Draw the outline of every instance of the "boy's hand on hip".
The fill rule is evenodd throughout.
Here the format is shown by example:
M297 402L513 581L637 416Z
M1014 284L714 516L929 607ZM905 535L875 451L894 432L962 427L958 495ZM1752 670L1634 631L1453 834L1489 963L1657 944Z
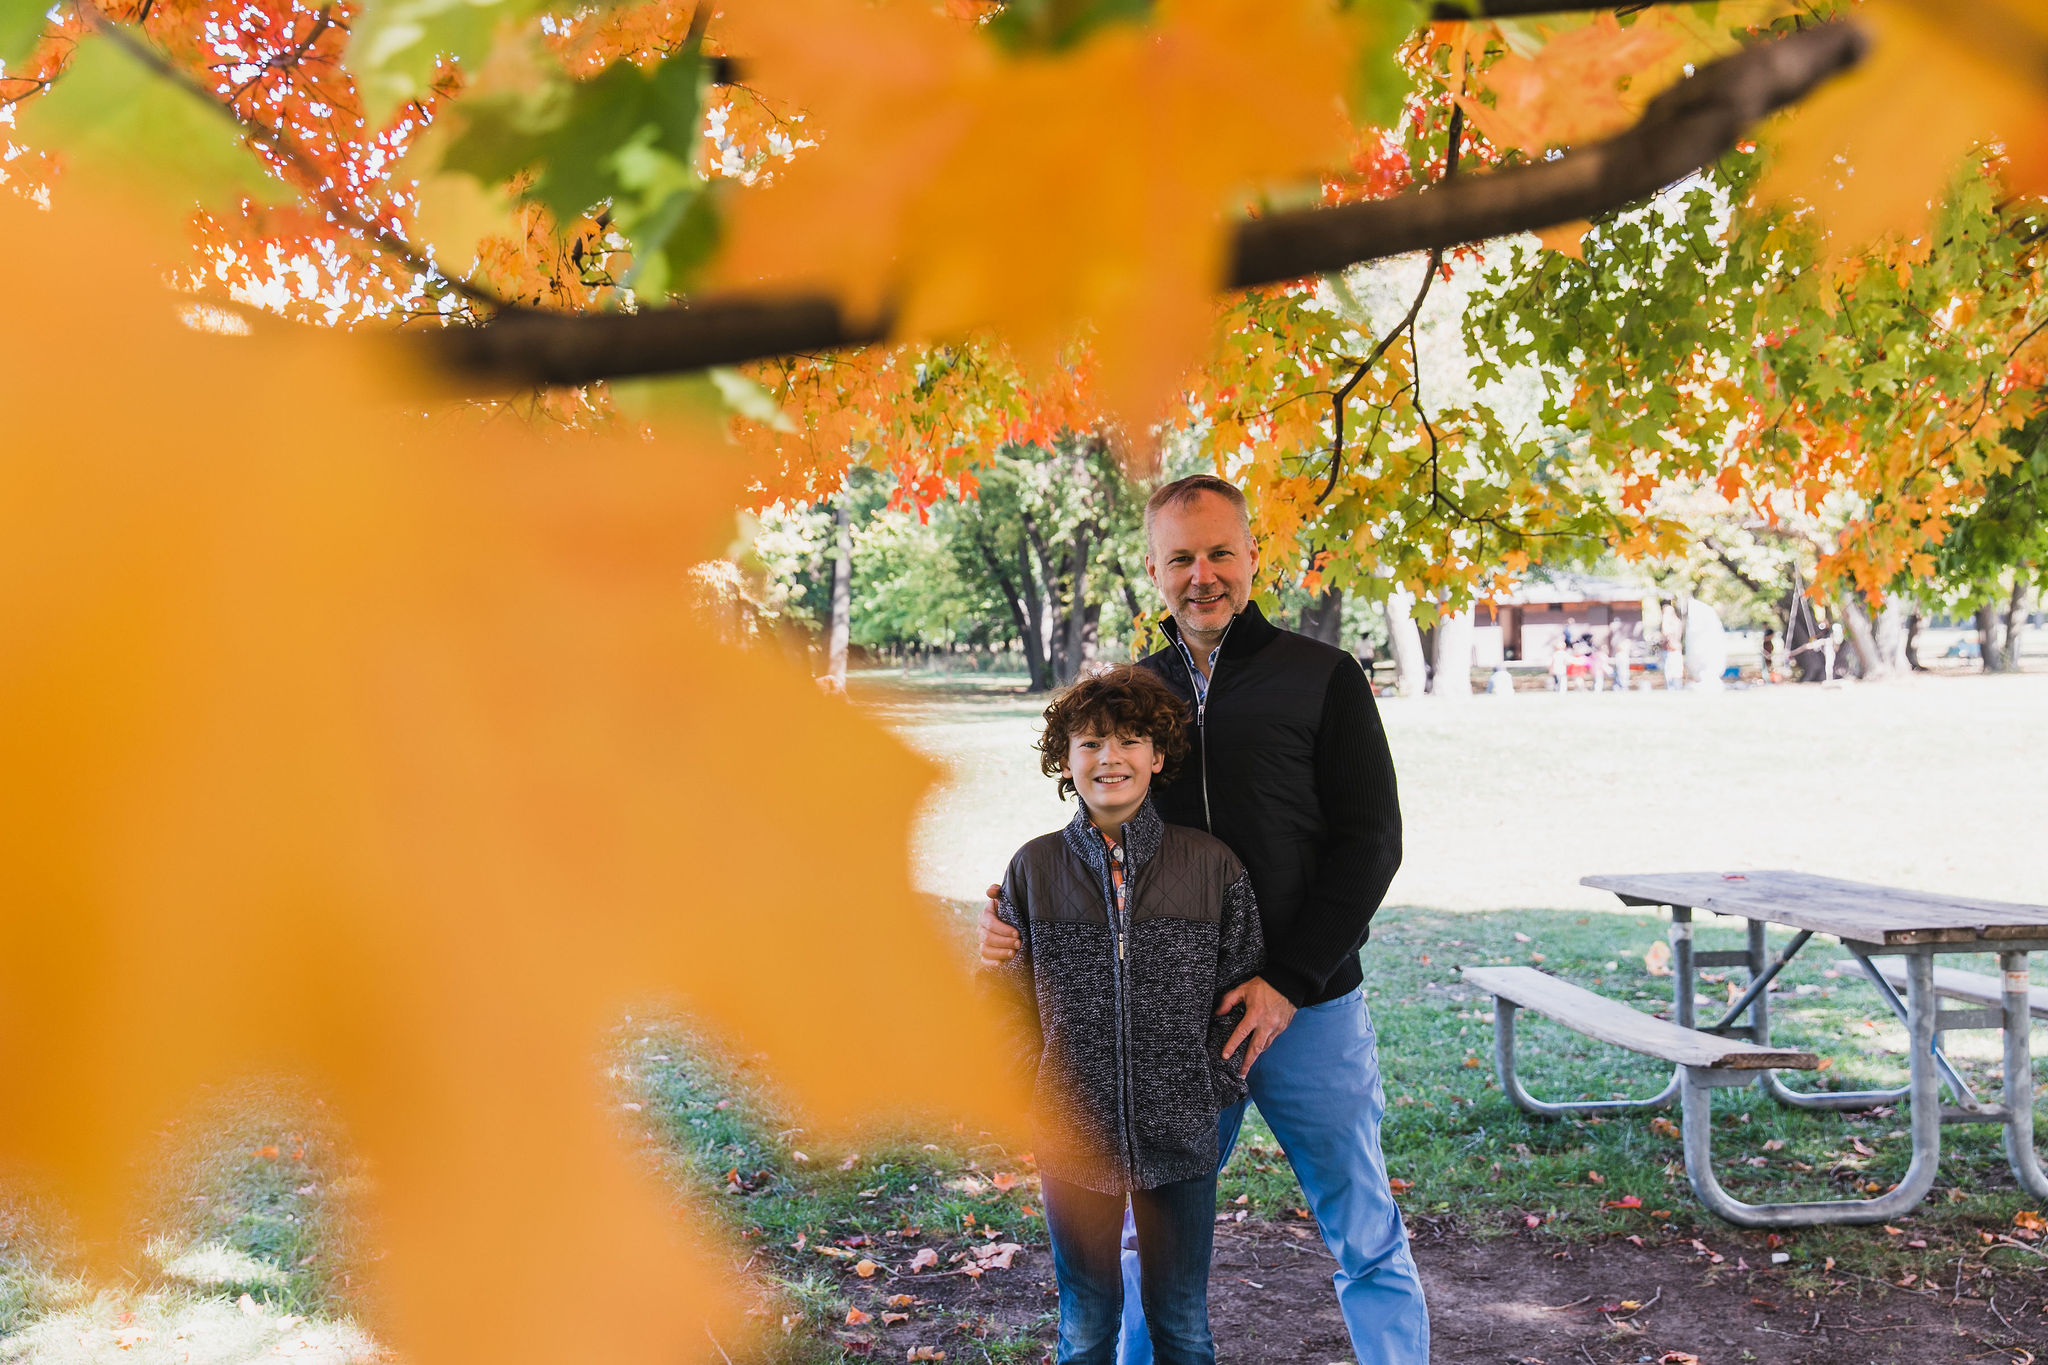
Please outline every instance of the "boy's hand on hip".
M1011 959L1021 947L1021 938L1015 929L1001 920L996 913L997 899L1001 887L991 886L987 890L988 900L980 916L980 961L983 966L999 966Z
M1215 1013L1220 1016L1242 1005L1246 1012L1223 1048L1223 1057L1231 1057L1248 1042L1240 1075L1247 1075L1258 1058L1291 1023L1297 1008L1284 996L1259 977L1253 977L1225 994Z

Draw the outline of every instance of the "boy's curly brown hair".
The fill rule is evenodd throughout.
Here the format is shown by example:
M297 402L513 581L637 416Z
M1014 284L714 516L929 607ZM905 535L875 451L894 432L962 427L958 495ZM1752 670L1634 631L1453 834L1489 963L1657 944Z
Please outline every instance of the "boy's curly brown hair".
M1059 772L1068 757L1071 737L1078 733L1127 738L1149 738L1165 763L1153 781L1166 782L1173 779L1189 747L1184 728L1189 714L1186 704L1153 672L1134 665L1120 665L1080 680L1061 693L1044 711L1045 728L1037 743L1044 775L1058 778L1061 799L1077 793L1073 781Z

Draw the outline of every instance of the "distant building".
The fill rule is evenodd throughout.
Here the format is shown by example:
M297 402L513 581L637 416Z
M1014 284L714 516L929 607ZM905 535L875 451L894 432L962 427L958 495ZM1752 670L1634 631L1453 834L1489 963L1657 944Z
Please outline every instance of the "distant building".
M1503 661L1547 661L1570 621L1574 634L1592 633L1597 641L1609 641L1617 627L1625 637L1641 643L1646 602L1654 603L1655 591L1641 586L1569 571L1537 569L1532 570L1512 594L1494 603L1479 603L1475 612L1474 648L1476 665L1488 668Z

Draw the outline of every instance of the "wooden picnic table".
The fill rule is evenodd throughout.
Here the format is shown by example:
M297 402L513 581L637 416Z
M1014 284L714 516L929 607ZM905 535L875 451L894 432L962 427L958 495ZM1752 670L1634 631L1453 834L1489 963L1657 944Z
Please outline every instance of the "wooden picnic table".
M1820 1092L1793 1089L1774 1069L1688 1064L1667 1047L1661 1054L1678 1062L1671 1082L1655 1096L1633 1101L1546 1103L1529 1096L1513 1075L1512 1035L1496 1041L1503 1081L1516 1103L1539 1115L1681 1102L1687 1175L1707 1208L1738 1225L1764 1227L1885 1221L1916 1207L1935 1182L1943 1123L2003 1124L2009 1161L2020 1185L2037 1198L2048 1199L2048 1177L2034 1148L2029 953L2048 949L2048 907L1879 886L1789 871L1760 870L1587 876L1582 884L1614 893L1628 904L1669 909L1674 995L1673 1024L1714 1036L1739 1035L1758 1048L1770 1048L1769 983L1816 933L1834 937L1855 957L1873 988L1908 1028L1909 1083L1895 1090ZM1808 1109L1855 1109L1892 1101L1908 1104L1913 1151L1907 1173L1896 1186L1871 1198L1752 1204L1735 1199L1720 1184L1711 1167L1711 1089L1756 1083L1781 1103ZM1940 1050L1941 1034L1964 1029L1996 1029L2004 1034L2002 1092L1995 1102L1979 1098ZM1745 967L1750 981L1721 1020L1700 1027L1695 1020L1697 969L1720 966ZM1694 951L1692 915L1700 910L1747 920L1747 948L1728 952ZM1938 987L1934 956L1960 952L1996 952L2002 973L1996 979L1942 970ZM1904 1000L1872 958L1903 957ZM1764 935L1771 923L1797 930L1792 942L1772 957ZM1974 1001L1976 1009L1942 1009L1943 997ZM1955 1103L1941 1104L1944 1085Z

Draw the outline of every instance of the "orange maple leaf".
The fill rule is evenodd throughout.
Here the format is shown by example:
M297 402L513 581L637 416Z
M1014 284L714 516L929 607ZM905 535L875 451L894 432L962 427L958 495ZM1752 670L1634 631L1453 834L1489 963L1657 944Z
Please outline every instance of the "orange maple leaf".
M594 1050L632 1002L670 995L752 1053L814 1115L841 1121L877 1103L833 1027L854 959L872 987L936 1011L949 1027L905 1036L892 1053L891 1102L1001 1108L978 1058L996 1045L948 941L910 891L904 850L928 768L772 656L725 648L690 619L680 587L691 562L728 537L740 473L710 439L592 440L572 450L516 428L422 423L355 341L282 330L233 339L188 330L149 266L159 247L122 235L133 216L71 184L57 213L0 202L0 287L12 319L0 341L0 403L11 416L0 480L0 609L10 624L0 679L0 1044L12 1061L0 1098L0 1160L50 1180L91 1237L114 1233L136 1156L204 1084L278 1069L302 1075L327 1099L376 1173L380 1328L410 1359L681 1361L746 1329L723 1269L612 1125ZM94 270L53 273L37 263L86 251ZM595 1302L638 1302L642 1311L590 1314Z
M1854 13L1872 33L1872 51L1860 67L1799 105L1778 141L1776 160L1757 191L1766 202L1798 200L1816 207L1838 251L1845 251L1892 230L1910 234L1918 230L1965 156L1979 146L2001 147L2008 190L2020 195L2048 193L2048 88L2039 69L2048 45L2048 0L1985 0L1969 5L1939 5L1930 0L1870 0Z
M829 288L863 314L894 304L903 334L934 337L991 325L1040 363L1084 320L1092 325L1105 403L1130 420L1150 418L1209 339L1212 295L1224 278L1229 212L1245 192L1342 162L1349 141L1341 106L1350 42L1330 6L1315 0L1165 0L1151 26L1109 25L1068 53L1002 56L976 31L911 4L849 5L829 0L792 0L737 11L731 33L767 85L814 111L820 144L765 188L734 196L727 279Z
M1649 15L1624 29L1613 13L1603 13L1584 25L1564 30L1532 55L1511 54L1495 62L1480 78L1496 97L1491 105L1472 95L1456 95L1469 120L1496 146L1531 153L1607 135L1631 124L1656 88L1649 82L1631 83L1630 78L1662 63L1681 47L1681 35Z

